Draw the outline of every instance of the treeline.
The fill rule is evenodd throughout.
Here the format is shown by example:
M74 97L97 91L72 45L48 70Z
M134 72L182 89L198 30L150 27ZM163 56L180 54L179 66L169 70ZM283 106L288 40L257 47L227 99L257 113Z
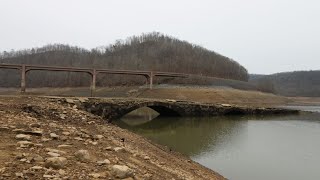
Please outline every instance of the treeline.
M18 63L44 65L69 66L82 67L116 69L145 70L162 71L183 73L245 81L249 80L247 70L236 61L204 48L169 36L154 32L137 36L130 37L125 40L119 40L108 46L101 47L90 50L72 46L59 44L49 45L42 47L16 51L4 52L0 53L0 63ZM79 73L57 72L43 72L39 71L35 72L31 71L28 75L28 86L34 87L45 86L55 86L59 87L68 86L86 86L90 84L90 79L88 75ZM99 75L98 80L98 85L123 85L143 83L143 78L139 77L112 75ZM11 70L0 70L0 86L18 86L19 76L20 75Z
M286 96L297 96L316 97L320 97L320 71L296 71L294 72L290 72L280 73L269 75L250 75L250 80L248 81L257 85L261 90L268 91L273 91L274 93Z

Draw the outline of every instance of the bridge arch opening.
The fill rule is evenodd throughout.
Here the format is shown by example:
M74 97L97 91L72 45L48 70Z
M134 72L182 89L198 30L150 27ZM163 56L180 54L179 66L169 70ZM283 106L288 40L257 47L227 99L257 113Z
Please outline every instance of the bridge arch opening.
M122 100L118 102L114 101L106 102L101 102L89 101L84 103L84 108L89 112L93 114L98 115L105 119L109 122L120 119L129 113L137 109L139 109L145 107L152 109L157 112L159 116L170 117L177 117L185 116L185 110L183 106L179 106L174 103L143 100L139 101L130 101L130 100L126 102Z
M131 126L135 126L138 125L143 124L152 120L158 117L160 114L156 111L148 107L142 107L137 109L136 109L126 114L120 118L121 120L122 121Z
M159 117L160 116L170 117L181 116L178 112L168 107L159 105L151 105L153 106L148 106L146 107L150 108L159 113Z
M144 105L140 106L132 107L126 110L121 114L119 119L127 119L125 120L132 119L139 119L137 118L144 119L145 121L149 121L157 117L178 117L182 115L173 109L172 108L161 105L157 105L151 104L153 105Z

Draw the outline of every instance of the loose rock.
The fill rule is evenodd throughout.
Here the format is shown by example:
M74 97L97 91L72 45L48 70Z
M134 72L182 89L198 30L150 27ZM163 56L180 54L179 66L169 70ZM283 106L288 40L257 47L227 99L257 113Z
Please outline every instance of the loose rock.
M63 157L50 157L52 158L48 158L45 163L45 167L50 168L50 167L56 169L60 169L64 167L67 163L67 159Z
M72 99L67 98L65 99L67 103L72 104L74 104L74 100Z
M32 142L28 141L20 141L16 143L21 147L19 148L26 148L34 145Z
M34 155L33 157L33 161L38 162L43 162L44 160L42 156L38 155Z
M22 134L18 134L18 136L17 134L15 138L18 140L25 140L26 141L31 140L31 136L29 135Z
M104 136L102 135L94 135L93 139L94 138L96 140L102 139Z
M71 135L70 134L70 132L67 132L65 131L61 133L64 135L67 136Z
M66 149L74 147L72 145L62 144L63 145L58 145L58 148L62 148Z
M33 131L23 131L20 133L32 135L35 136L42 136L43 132L42 130L37 130Z
M34 123L29 126L32 128L40 128L42 126L38 123Z
M114 165L113 167L112 165L111 171L112 169L112 174L118 178L123 178L132 177L133 175L133 170L131 170L128 166L122 165Z
M106 147L105 150L110 151L112 151L112 147L108 146L110 147Z
M40 170L44 168L40 166L34 166L29 169L36 170Z
M15 173L16 177L24 178L23 177L23 173Z
M145 156L144 159L145 160L150 160L150 157L149 156Z
M115 147L114 150L116 152L124 152L125 151L123 147Z
M50 133L50 137L53 139L58 139L59 137L60 136L54 133Z
M64 151L59 150L50 148L46 148L45 150L49 152L52 152L60 154L66 154L66 152Z
M102 161L97 161L98 166L99 165L103 165L110 164L110 161L107 159L106 159Z
M75 154L74 154L77 159L82 162L87 162L91 160L91 158L89 152L86 150L77 150L79 151L75 152Z
M92 173L88 175L93 178L98 178L102 176L98 173Z
M52 152L48 152L47 154L52 157L59 157L60 155L60 154Z

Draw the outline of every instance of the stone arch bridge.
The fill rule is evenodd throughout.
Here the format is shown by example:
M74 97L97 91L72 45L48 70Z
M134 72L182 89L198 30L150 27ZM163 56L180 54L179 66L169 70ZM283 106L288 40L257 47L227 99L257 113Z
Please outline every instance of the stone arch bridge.
M276 108L259 108L243 106L238 106L226 104L212 104L202 103L187 101L165 100L150 99L132 98L133 99L125 98L91 98L86 101L82 101L80 106L87 111L97 115L101 116L109 122L120 118L130 112L134 110L138 109L142 107L148 107L158 112L162 116L193 116L197 117L206 116L229 115L245 115L286 114L297 113L300 111L286 109Z

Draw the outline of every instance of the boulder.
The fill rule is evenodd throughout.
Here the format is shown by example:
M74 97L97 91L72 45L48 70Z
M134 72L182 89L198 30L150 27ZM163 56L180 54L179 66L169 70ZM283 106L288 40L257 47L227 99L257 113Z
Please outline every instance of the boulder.
M132 177L133 175L133 170L128 167L129 166L121 165L113 165L111 169L112 173L115 177L123 179L124 178Z

